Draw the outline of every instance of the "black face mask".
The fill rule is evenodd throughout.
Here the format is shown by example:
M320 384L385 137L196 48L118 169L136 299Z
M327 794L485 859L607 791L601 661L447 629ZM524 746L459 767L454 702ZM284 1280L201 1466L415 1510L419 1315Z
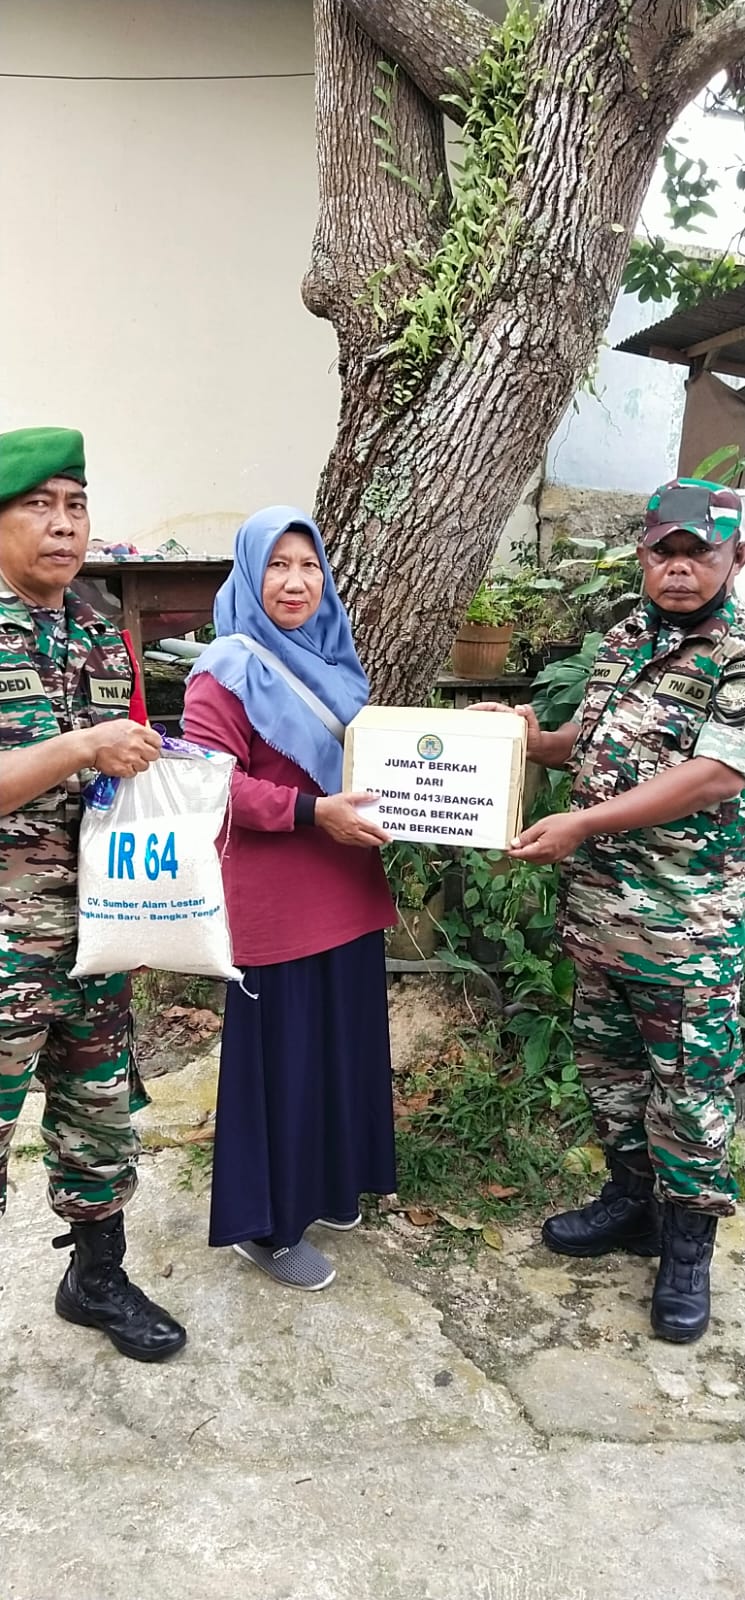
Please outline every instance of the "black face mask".
M735 566L736 555L732 561L728 574L721 586L714 596L695 611L683 613L678 611L670 611L650 601L649 605L654 617L669 626L678 627L686 631L708 619L723 606L728 596L729 579Z

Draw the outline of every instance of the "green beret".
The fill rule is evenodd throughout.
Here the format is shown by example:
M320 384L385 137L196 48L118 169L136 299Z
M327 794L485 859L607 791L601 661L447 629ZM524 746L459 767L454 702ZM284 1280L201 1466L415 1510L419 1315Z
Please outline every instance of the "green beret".
M0 434L0 503L25 493L52 477L69 477L84 485L86 481L83 436L78 430L44 427L22 429Z

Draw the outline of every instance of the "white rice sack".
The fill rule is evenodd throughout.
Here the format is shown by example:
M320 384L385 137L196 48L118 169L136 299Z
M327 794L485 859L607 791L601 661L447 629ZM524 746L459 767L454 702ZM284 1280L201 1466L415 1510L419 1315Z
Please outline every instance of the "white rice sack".
M240 979L241 973L234 967L216 842L228 805L234 758L217 752L202 753L188 745L188 754L175 753L180 741L165 741L163 753L146 771L130 779L119 780L112 802L102 808L94 803L85 809L80 834L78 948L73 978L132 970L143 966L224 979Z

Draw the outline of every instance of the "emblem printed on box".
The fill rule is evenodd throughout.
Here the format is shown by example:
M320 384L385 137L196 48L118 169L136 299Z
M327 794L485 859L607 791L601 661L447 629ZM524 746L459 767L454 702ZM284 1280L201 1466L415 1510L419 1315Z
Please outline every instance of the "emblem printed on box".
M444 748L443 741L436 735L432 734L428 734L421 737L417 744L417 751L420 757L426 760L432 761L437 760L442 756Z

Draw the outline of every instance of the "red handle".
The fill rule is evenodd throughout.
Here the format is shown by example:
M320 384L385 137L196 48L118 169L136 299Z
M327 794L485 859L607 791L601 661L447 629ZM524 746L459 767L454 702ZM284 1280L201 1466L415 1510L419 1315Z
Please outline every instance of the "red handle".
M134 681L129 710L129 719L143 725L148 725L148 717L139 663L129 631L123 628L121 635L132 667Z

